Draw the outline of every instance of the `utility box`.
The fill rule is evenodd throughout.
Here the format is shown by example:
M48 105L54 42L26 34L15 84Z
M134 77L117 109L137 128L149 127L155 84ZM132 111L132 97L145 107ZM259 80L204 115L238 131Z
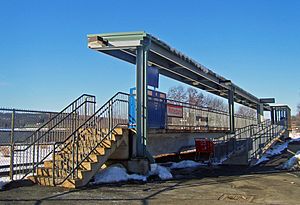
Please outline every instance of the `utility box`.
M148 90L148 99L147 103L148 113L147 112L148 118L148 127L150 128L163 129L166 127L166 94L158 91L152 90ZM129 127L131 128L135 128L136 124L136 88L132 88L130 89L129 110Z

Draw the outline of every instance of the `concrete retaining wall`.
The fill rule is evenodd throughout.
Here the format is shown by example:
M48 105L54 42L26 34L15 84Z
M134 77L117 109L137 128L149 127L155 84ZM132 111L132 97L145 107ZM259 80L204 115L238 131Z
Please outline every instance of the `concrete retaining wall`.
M225 133L150 133L148 134L147 143L147 148L150 153L154 156L156 156L162 154L178 152L182 147L189 146L193 146L195 145L194 138L211 138L220 137L225 135Z

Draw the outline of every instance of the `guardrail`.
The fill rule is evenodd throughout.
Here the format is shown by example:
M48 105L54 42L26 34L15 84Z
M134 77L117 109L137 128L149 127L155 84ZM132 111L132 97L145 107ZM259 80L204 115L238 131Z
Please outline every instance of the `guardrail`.
M270 120L267 120L259 124L253 124L237 130L235 134L228 134L222 137L218 138L214 138L213 141L215 145L214 156L214 161L217 163L221 163L235 153L242 150L246 151L248 154L248 161L255 159L260 157L262 153L264 147L274 139L274 138L279 136L286 128L283 123L275 124L271 124Z
M30 173L34 173L37 166L43 162L51 151L51 145L55 142L63 141L67 136L91 115L94 113L95 107L95 96L83 94L59 113L51 113L52 115L48 121L38 128L31 130L30 134L23 138L15 138L14 133L17 129L15 126L15 120L17 119L16 110L13 110L14 115L12 117L12 124L10 132L11 133L10 152L9 156L10 158L9 165L10 163L10 179L15 180L22 179ZM2 166L6 166L7 160L5 156L1 156ZM23 128L23 131L27 129ZM5 145L3 142L1 145ZM38 111L34 113L39 113Z
M182 118L176 117L167 117L166 127L167 129L184 130L199 130L212 131L216 130L223 131L229 131L229 113L223 110L220 110L208 107L200 106L178 101L167 99L165 103L175 105L182 107ZM235 128L241 128L253 124L257 124L257 119L252 117L239 115L235 114Z
M57 156L56 153L63 152L65 156L69 156L62 159L58 159L53 157L53 164L52 171L53 183L57 185L61 184L70 177L74 179L78 178L78 169L82 162L87 159L90 155L103 141L107 139L111 140L112 134L116 127L128 127L128 108L129 96L128 94L119 92L115 95L106 103L91 116L80 126L72 133L65 140L54 147L52 156ZM86 132L88 130L96 136L86 138L82 132Z

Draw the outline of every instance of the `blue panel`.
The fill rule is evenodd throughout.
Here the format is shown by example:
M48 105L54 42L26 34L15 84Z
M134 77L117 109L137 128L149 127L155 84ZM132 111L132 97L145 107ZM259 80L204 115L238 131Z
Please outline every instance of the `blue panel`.
M148 120L147 120L149 129L150 128L156 128L163 129L165 128L166 120L166 95L165 93L157 92L159 91L148 90L148 100L147 104L148 112ZM136 88L132 88L130 89L129 108L129 128L135 128L136 126L136 98L135 91L136 93Z
M159 72L157 67L148 66L147 71L147 85L152 86L156 88L158 88L159 82Z
M129 128L136 128L136 100L135 96L136 88L132 88L130 89L129 106L129 113L128 117L129 123Z
M151 128L156 128L163 129L165 128L166 120L166 103L165 94L157 91L151 91L149 96L149 93L148 96L148 105L147 103L148 111L148 127Z

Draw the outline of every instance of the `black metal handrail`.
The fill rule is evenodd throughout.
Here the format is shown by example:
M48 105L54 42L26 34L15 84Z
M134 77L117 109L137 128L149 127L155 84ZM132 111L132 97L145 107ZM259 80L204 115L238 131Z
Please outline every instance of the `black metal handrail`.
M40 127L33 133L21 142L25 142L26 141L37 133L37 132L46 127L46 125L47 125L55 119L60 115L62 114L76 102L80 99L84 97L90 97L95 99L95 96L87 94L83 94L67 106L61 111L51 118L45 123ZM84 104L88 102L91 103L96 103L94 99L94 101L85 101L78 106L80 107ZM77 106L74 111L75 111L79 108ZM64 118L68 117L71 113L69 113L68 116L64 117ZM58 122L57 124L59 124Z
M66 181L81 165L96 149L96 148L102 144L104 140L106 140L109 136L109 135L113 133L115 129L121 126L126 126L129 124L120 124L122 123L115 125L99 142L91 149L85 157L80 160L80 162L78 162L74 168L65 176L63 180L58 183L55 184L58 185L59 185Z
M70 161L66 159L61 166L65 167L67 168L61 168L57 163L54 156L53 162L53 183L57 185L61 184L71 176L71 174L74 179L78 173L78 169L82 162L89 157L92 152L105 140L111 135L116 127L128 125L128 99L129 95L123 92L119 92L111 98L92 115L80 126L69 135L59 146L55 146L53 150L53 156L57 153L62 152L66 149L69 155L73 159ZM89 139L83 138L83 132L89 129L92 129L96 132L100 134L101 138L100 141L92 141L96 139ZM90 147L81 146L82 149L86 149L79 154L78 148L80 147L78 143L87 143L87 141L90 145ZM125 105L125 109L123 109L122 104ZM108 130L104 132L103 128ZM79 161L80 155L81 157Z
M245 146L243 143L238 146L236 146L237 141L240 140L247 140L251 139L251 142L253 145L251 149L255 148L254 149L255 151L260 148L256 148L255 143L256 140L261 138L268 133L268 129L278 125L275 125L271 124L270 120L266 120L259 124L248 125L248 126L241 128L240 128L238 132L234 134L229 134L219 138L215 139L213 139L214 143L219 144L221 144L228 143L231 139L233 143L233 149L229 151L227 150L225 155L221 157L224 158L228 157L235 152ZM241 136L245 134L248 136ZM247 145L248 147L248 143L247 141ZM227 149L229 149L227 145ZM253 157L252 154L251 157Z
M11 169L12 175L16 175L16 179L24 179L30 172L35 173L35 169L50 155L51 145L52 144L65 138L69 131L71 132L78 127L83 119L79 119L83 116L90 115L94 113L95 105L95 96L86 94L83 94L54 116L24 140L19 142L15 142L12 147L12 153L11 160L16 161L16 164L27 164L31 163L31 166L21 167L16 167L19 168L15 170ZM47 131L43 130L47 129Z
M37 142L47 134L59 125L63 120L67 118L79 109L84 105L87 103L96 103L92 101L86 101L82 103L76 108L71 112L69 113L62 119L49 129L38 138L36 139L32 143L28 144L25 143L26 139L22 142L18 142L18 141L14 143L15 145L19 144L24 145L26 144L28 146L27 148L23 149L17 149L14 151L24 151L28 149L28 147L29 147L33 145ZM32 134L32 135L27 138L28 139L30 137L34 136L35 133ZM39 130L35 131L36 132Z
M168 102L172 102L179 105L182 105L183 107L190 108L197 110L201 110L218 114L226 115L229 116L229 113L223 110L218 109L206 106L197 105L195 104L191 104L187 102L184 102L171 99L165 99L167 103ZM234 116L241 118L247 119L251 119L256 120L256 118L248 116L246 116L239 114L234 114ZM157 97L150 97L153 98L159 98ZM160 97L159 99L161 99Z
M275 137L278 136L279 133L283 131L286 127L282 125L278 124L272 124L267 127L264 128L264 132L259 134L259 135L254 137L252 140L253 140L253 144L256 144L256 141L262 141L260 140L267 135L272 134L274 138ZM252 150L251 156L252 158L257 156L260 151L262 151L261 147L259 145L253 152ZM270 137L269 139L263 142L264 145L263 147L270 142L270 141L274 139ZM279 128L280 128L276 133L275 131ZM268 132L271 131L271 133ZM260 143L261 144L262 142L260 142Z

